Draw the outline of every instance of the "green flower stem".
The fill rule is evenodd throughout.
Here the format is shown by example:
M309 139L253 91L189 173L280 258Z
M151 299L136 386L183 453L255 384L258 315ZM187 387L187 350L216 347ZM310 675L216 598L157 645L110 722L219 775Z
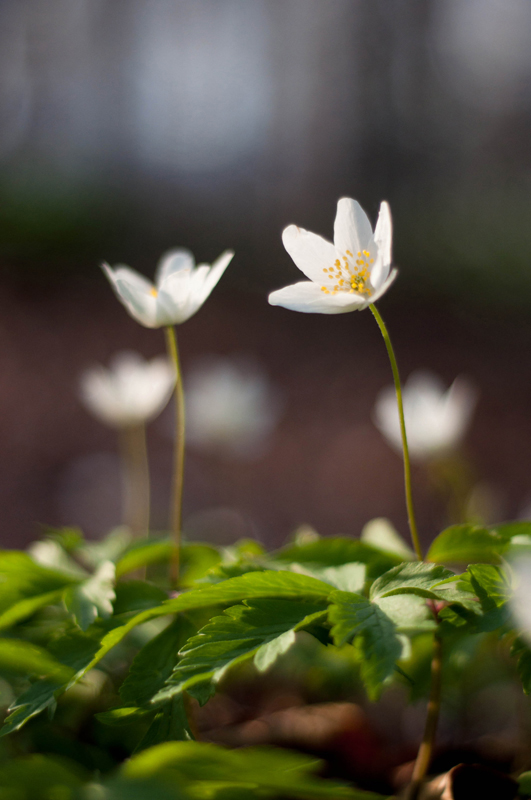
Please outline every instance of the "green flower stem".
M130 528L135 537L147 536L149 529L150 507L150 484L145 425L141 422L140 424L123 428L120 434L124 494L123 509L123 516L125 524Z
M411 470L409 453L406 430L402 396L402 392L398 367L392 344L385 324L375 305L371 304L369 307L381 331L387 350L392 370L396 393L400 423L403 451L404 471L406 502L410 532L414 548L419 561L423 561L423 555L419 539L414 510L412 493Z
M442 643L439 633L437 630L434 637L432 662L431 667L431 683L424 734L423 739L416 758L411 782L408 788L407 800L417 800L421 788L425 780L432 757L439 715L441 698Z
M167 326L165 330L168 353L174 365L176 377L175 402L176 416L176 430L172 500L171 511L171 529L173 534L175 546L170 566L170 582L175 589L178 585L180 574L180 555L182 520L182 503L184 472L185 440L185 403L182 376L176 334L173 326Z

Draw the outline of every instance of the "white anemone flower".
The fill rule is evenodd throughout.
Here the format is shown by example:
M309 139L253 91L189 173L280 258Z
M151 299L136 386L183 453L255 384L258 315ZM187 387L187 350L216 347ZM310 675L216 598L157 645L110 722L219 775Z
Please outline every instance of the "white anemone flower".
M233 257L234 251L226 250L212 265L200 264L196 266L192 253L185 249L176 249L168 252L162 257L157 267L154 284L138 273L125 265L118 265L112 268L106 263L102 266L118 298L133 318L148 328L156 328L178 324L186 321L200 308L218 282Z
M520 633L526 640L528 645L531 644L531 556L524 556L513 560L511 565L513 569L512 579L514 591L509 604L510 609L515 625Z
M470 423L477 400L477 392L466 379L458 377L448 390L437 376L425 371L418 371L411 374L403 389L403 404L409 451L412 457L420 459L429 459L455 449L461 442ZM373 412L374 423L390 444L398 451L402 450L401 432L395 391L395 387L386 387L378 395Z
M281 410L281 404L278 394L258 364L241 360L222 357L211 357L200 360L191 370L186 378L187 440L195 448L246 458L258 457L263 452L269 436L276 424Z
M125 351L115 355L108 369L100 365L86 370L82 375L80 389L81 398L86 408L103 423L115 428L123 428L142 424L157 416L167 404L175 385L175 371L168 359L162 356L147 361L135 352Z
M284 246L297 266L310 280L292 284L270 294L269 303L297 311L312 313L337 314L363 309L378 300L387 290L396 277L397 270L391 270L392 224L389 205L383 201L374 233L367 216L357 201L350 198L343 198L338 201L334 230L334 245L320 236L293 225L287 226L282 235Z

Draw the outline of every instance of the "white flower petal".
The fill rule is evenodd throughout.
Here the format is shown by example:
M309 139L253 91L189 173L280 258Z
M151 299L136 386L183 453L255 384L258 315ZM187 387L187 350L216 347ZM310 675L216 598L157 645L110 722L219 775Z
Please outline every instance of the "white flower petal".
M378 255L374 266L371 272L371 281L376 290L387 280L392 259L392 220L389 204L385 201L381 203L379 215L374 234L374 240L378 250Z
M335 295L323 293L319 285L311 281L305 281L287 286L270 294L268 299L270 304L284 307L288 309L308 313L315 313L338 314L361 309L367 307L371 301L356 294L351 294L347 292L339 292Z
M358 202L350 198L342 198L338 201L334 229L334 245L343 255L348 250L355 256L360 251L367 249L374 253L374 246L372 228L368 217Z
M147 327L154 328L159 326L156 311L157 301L155 296L137 283L131 283L127 280L122 280L118 279L115 283L116 292L119 298L131 316L139 322Z
M187 269L193 270L195 263L194 255L188 249L182 248L178 248L166 252L161 258L157 267L155 277L156 283L159 288L166 278L175 272Z
M224 273L234 256L234 251L230 250L226 250L216 259L205 278L200 293L201 298L200 303L201 304L206 300Z
M172 394L175 383L175 371L167 357L158 357L148 362L136 353L127 351L118 354L113 358L109 369L99 366L88 370L83 374L80 387L82 400L90 412L107 425L118 428L136 425L147 421L160 413Z
M375 303L388 289L397 277L398 273L398 269L393 269L388 277L384 283L374 292L370 298L370 304Z
M321 285L324 279L323 269L333 267L337 254L334 245L316 234L307 231L294 225L290 225L283 231L282 238L284 246L298 268L310 279L316 281Z

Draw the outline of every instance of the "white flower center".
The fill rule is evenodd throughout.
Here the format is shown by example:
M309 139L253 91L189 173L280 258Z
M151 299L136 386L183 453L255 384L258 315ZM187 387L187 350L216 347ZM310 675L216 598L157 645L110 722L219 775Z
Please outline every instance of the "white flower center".
M320 291L334 295L340 292L356 293L370 297L373 290L370 283L371 265L375 262L369 250L358 251L356 261L351 251L346 250L346 255L336 259L334 266L322 269L330 282L328 286L323 285Z

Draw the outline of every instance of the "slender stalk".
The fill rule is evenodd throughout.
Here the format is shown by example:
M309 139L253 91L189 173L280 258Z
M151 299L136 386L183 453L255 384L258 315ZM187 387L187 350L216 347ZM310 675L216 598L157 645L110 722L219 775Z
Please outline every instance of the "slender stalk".
M414 767L411 783L408 788L407 800L417 800L419 793L427 774L432 757L440 708L441 694L442 646L438 631L436 631L434 637L433 652L431 668L431 685L424 734Z
M150 507L150 485L145 426L141 423L121 430L121 448L123 479L123 516L125 524L129 527L135 537L147 536L149 529Z
M170 515L171 525L175 546L170 566L170 582L175 589L178 585L180 573L180 556L182 517L182 502L184 475L185 438L185 403L182 376L176 335L173 326L165 327L167 350L175 368L176 378L175 405L176 415L176 433L174 457L174 468L172 498Z
M392 370L396 393L400 423L403 452L405 490L409 527L414 548L419 561L423 561L423 555L419 539L413 503L410 459L406 432L401 385L397 362L387 328L375 305L371 304L369 307L381 331L387 350Z

